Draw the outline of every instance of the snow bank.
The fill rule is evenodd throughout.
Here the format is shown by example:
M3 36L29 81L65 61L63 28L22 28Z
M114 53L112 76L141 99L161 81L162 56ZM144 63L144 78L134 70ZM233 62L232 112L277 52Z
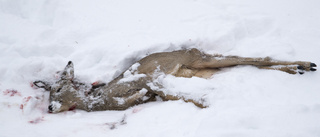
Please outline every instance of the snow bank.
M177 78L170 76L159 77L158 81L164 84L165 91L171 94L182 94L192 98L205 98L210 107L206 109L198 109L193 104L180 101L156 102L136 106L125 111L86 112L77 110L56 114L48 114L47 110L49 93L31 86L32 81L37 80L54 81L57 77L57 71L61 71L70 59L74 64L76 77L89 83L96 81L108 82L139 59L151 53L195 47L212 54L236 55L251 57L260 57L269 56L276 59L287 60L304 60L319 63L320 11L318 0L301 1L279 0L260 1L250 0L237 1L225 0L163 0L159 1L129 0L111 1L97 0L89 1L81 0L57 1L37 0L26 1L22 0L0 0L0 133L0 137L23 136L165 136L246 136L271 136L275 137L296 136L320 137L320 99L319 84L320 76L318 72L301 75L292 75L270 70L261 70L248 66L244 66L227 69L209 79L189 78Z

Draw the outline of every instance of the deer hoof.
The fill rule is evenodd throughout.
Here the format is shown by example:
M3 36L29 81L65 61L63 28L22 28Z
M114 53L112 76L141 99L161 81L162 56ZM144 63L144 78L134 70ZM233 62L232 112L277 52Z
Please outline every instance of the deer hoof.
M316 67L318 66L314 63L310 63L310 71L316 71L318 70L312 67Z
M302 66L300 65L296 67L298 68L297 69L301 70L305 70L306 69Z
M309 66L298 65L297 68L299 70L298 73L300 74L304 74L305 71L316 71L317 69L313 68L318 66L314 63L310 63Z
M310 63L310 71L315 71L318 70L312 67L316 67L318 66L314 63Z

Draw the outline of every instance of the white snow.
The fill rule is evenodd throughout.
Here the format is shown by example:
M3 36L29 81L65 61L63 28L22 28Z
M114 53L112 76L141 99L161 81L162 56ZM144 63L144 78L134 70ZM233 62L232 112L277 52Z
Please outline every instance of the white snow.
M39 80L55 81L57 77L57 71L62 71L70 59L74 64L75 77L87 82L101 81L108 82L113 79L115 75L132 65L136 60L152 53L195 47L211 54L235 55L250 57L262 57L269 56L274 59L294 61L296 60L311 61L320 65L320 1L316 0L301 1L295 0L243 0L239 1L227 0L161 0L157 1L129 0L108 1L104 0L57 0L53 1L41 0L0 0L0 137L16 137L20 136L49 137L63 136L68 137L108 136L135 137L151 136L184 137L196 137L200 136L209 137L255 137L259 136L278 137L320 137L320 72L306 73L302 75L290 75L282 72L271 70L262 70L249 66L242 66L226 69L209 79L191 78L177 78L170 76L160 77L159 81L163 83L166 92L186 95L191 98L205 98L210 107L205 109L199 109L192 104L179 101L156 102L139 105L124 111L112 111L88 112L77 110L53 114L47 112L49 101L49 92L31 87L32 81Z
M146 76L145 74L138 74L139 72L137 70L140 65L139 63L136 63L132 65L129 69L124 72L123 77L123 78L118 81L118 83L122 83L127 82L135 81Z
M208 95L214 91L214 84L211 83L212 81L205 79L196 77L190 78L175 77L171 75L160 75L152 82L154 83L148 83L148 85L151 89L156 90L162 91L166 94L182 97L186 99L192 99L202 103L207 106L210 105L208 102L210 98L207 98ZM207 86L202 86L205 85Z
M53 109L51 110L59 110L61 106L62 106L60 102L54 101L53 100L50 104L51 107L52 105Z
M123 105L125 103L125 99L120 97L113 97L113 99L115 99L118 103L119 105Z

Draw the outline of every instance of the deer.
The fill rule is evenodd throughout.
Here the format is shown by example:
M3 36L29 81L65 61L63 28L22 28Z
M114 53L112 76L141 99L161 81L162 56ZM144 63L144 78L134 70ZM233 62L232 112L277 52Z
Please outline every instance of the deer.
M161 83L154 84L154 80L161 74L189 78L193 77L208 78L222 69L242 65L250 65L261 69L276 70L282 71L291 74L303 74L310 71L316 71L317 64L304 61L282 61L271 59L270 57L256 58L233 56L225 56L218 54L215 55L207 54L195 48L190 49L185 49L168 52L153 53L143 58L136 62L114 79L107 83L92 84L84 83L74 77L74 66L72 61L69 61L63 71L59 72L60 78L54 82L48 82L40 80L34 81L33 84L37 87L50 92L48 111L50 113L55 113L77 109L84 110L89 112L93 111L114 110L125 110L136 105L158 100L166 101L173 100L181 100L192 103L199 108L207 108L208 106L203 99L193 99L187 98L182 95L174 95L168 94L162 91L161 88L155 88L152 84L161 87Z

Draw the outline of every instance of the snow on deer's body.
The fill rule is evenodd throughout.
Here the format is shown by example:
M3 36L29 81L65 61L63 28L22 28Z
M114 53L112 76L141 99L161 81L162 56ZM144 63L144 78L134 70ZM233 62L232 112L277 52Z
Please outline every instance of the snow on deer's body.
M152 54L138 61L116 78L107 84L98 84L94 85L86 84L80 82L74 78L74 69L73 64L70 60L61 75L61 78L53 84L41 81L35 81L34 84L38 87L43 88L50 91L50 99L49 112L55 113L75 109L80 109L88 111L115 110L124 110L135 105L152 101L155 101L157 96L164 100L177 100L181 99L187 102L191 102L202 109L208 106L203 99L189 99L181 95L171 95L161 91L161 84L153 81L161 74L169 74L178 77L191 77L195 76L204 78L208 78L222 68L235 66L238 65L252 65L262 69L270 69L283 71L292 74L298 73L302 74L306 71L315 71L314 67L316 67L315 63L298 61L294 62L278 61L267 58L246 58L234 56L210 55L202 52L196 49L189 49L170 52L164 52Z

